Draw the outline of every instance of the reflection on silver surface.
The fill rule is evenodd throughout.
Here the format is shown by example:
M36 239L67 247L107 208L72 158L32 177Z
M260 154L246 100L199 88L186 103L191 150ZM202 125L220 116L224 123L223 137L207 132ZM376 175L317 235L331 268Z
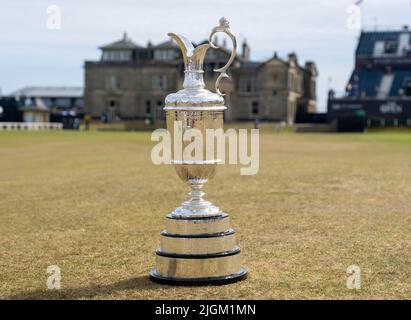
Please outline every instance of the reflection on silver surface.
M228 233L227 235L223 235L214 237L194 238L190 237L172 237L161 234L160 247L161 251L164 252L179 254L204 254L219 253L229 251L234 248L237 244L236 238L234 233Z
M172 234L183 235L211 234L224 232L230 228L230 219L228 214L224 213L217 219L205 219L201 220L193 219L172 219L171 215L167 215L166 224L166 231Z
M181 277L185 278L190 277L196 278L205 277L218 277L225 276L239 272L241 268L241 253L238 254L224 257L195 259L173 258L166 257L157 255L156 260L156 270L158 274L167 277Z

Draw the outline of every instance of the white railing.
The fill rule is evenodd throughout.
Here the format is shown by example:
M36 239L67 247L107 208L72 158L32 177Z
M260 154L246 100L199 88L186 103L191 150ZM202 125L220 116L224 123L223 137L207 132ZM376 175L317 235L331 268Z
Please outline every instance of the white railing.
M62 123L46 122L0 122L0 131L9 130L59 130L63 129L63 127Z

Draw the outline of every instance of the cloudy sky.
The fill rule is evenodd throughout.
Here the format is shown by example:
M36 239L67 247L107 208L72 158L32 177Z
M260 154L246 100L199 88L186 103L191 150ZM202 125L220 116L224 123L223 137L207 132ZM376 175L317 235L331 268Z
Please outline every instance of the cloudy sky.
M194 41L203 40L221 16L227 16L240 41L245 38L251 47L251 60L269 59L276 50L280 57L286 57L290 51L296 51L300 65L309 60L316 62L319 72L317 91L320 111L326 109L326 93L330 85L341 92L352 69L355 48L360 31L347 27L347 19L351 18L346 8L359 0L242 0L172 1L148 0L86 1L0 0L0 85L3 95L25 86L49 85L70 86L83 86L83 60L96 60L101 56L97 47L121 38L124 31L138 44L145 45L150 39L154 44L165 40L167 32L172 31L184 34ZM392 30L411 22L411 0L363 0L360 6L362 10L362 24L365 29ZM61 28L51 30L47 28L47 8L51 5L57 5L61 11Z

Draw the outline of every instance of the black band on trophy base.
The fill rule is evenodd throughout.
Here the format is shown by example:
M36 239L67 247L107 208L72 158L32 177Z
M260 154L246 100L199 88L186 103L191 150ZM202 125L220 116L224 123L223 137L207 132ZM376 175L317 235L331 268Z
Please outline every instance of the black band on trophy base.
M218 285L224 285L234 283L243 280L247 278L248 271L246 267L242 267L239 273L229 275L225 276L211 277L187 278L179 278L165 277L161 275L157 274L155 269L152 269L149 274L150 280L157 283L167 285L192 286Z
M184 235L182 234L174 234L170 233L166 230L164 230L159 234L162 236L176 238L207 238L222 237L232 235L236 233L233 229L229 229L223 232L215 233L193 234Z
M171 258L193 259L202 259L217 258L230 256L235 255L240 253L241 251L239 247L236 247L228 251L214 253L194 254L170 253L166 252L162 252L161 249L157 249L155 253L159 256Z
M182 220L218 220L227 218L230 216L226 213L222 212L220 214L211 216L186 216L188 217L182 216L178 216L171 214L167 214L166 217L167 219Z

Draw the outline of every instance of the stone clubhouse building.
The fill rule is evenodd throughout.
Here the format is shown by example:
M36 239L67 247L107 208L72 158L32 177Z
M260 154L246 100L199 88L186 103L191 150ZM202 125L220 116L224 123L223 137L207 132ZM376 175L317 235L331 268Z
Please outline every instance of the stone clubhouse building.
M85 83L84 102L85 112L91 114L94 119L102 117L108 121L149 119L153 122L164 119L163 103L166 95L182 88L184 66L179 48L171 39L154 46L150 41L145 47L135 44L125 33L123 38L113 43L100 47L102 52L100 61L85 61ZM250 61L250 48L247 43L243 42L231 70L232 81L222 80L221 91L226 93L225 99L228 109L224 114L227 121L247 121L257 119L264 121L285 121L290 124L294 122L296 115L316 112L316 78L318 74L315 63L307 61L304 66L300 66L295 53L290 53L285 61L274 54L272 58L262 62ZM231 53L223 41L218 49L208 49L204 66L206 88L213 90L216 76L212 69L224 66Z

